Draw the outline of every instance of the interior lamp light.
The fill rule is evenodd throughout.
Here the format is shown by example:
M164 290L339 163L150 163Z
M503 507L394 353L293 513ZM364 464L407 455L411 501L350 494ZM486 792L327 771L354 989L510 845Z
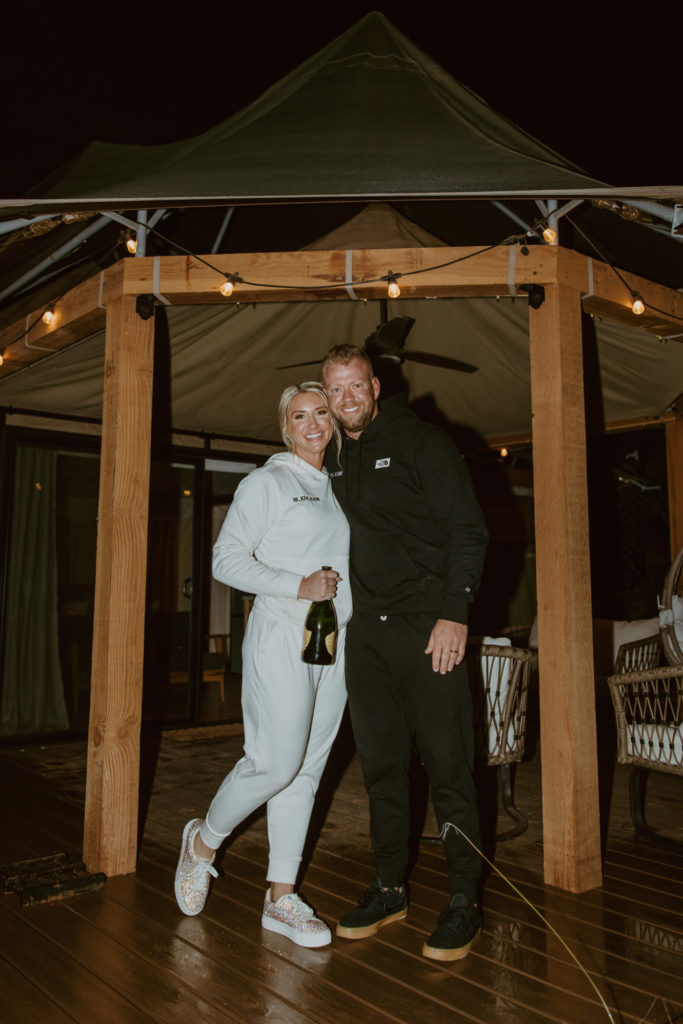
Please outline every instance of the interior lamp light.
M397 282L396 275L389 271L387 275L388 287L387 289L389 298L395 299L399 297L401 293L400 287Z
M55 315L54 310L51 304L45 311L41 317L42 321L45 325L49 326L53 323L55 319Z
M637 293L633 293L633 297L632 310L633 314L638 316L643 314L645 310L645 305L641 297Z

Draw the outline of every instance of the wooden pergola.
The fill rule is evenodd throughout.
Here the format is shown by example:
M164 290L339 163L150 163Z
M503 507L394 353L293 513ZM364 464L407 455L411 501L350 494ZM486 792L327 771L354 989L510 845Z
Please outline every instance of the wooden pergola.
M630 285L663 313L633 317L631 294L610 267L558 246L510 247L478 253L471 248L365 250L353 252L354 292L359 299L385 297L387 267L402 275L468 256L464 261L401 279L402 295L413 298L495 296L539 284L546 293L540 308L529 308L530 357L537 573L545 882L576 893L601 885L601 868L589 549L581 312L585 311L660 335L679 334L683 310L683 294L629 274ZM106 327L93 653L83 858L89 870L113 876L134 871L136 860L153 372L154 317L143 319L135 310L141 294L176 304L348 300L346 252L311 252L211 255L211 263L226 274L237 268L244 279L269 280L267 287L238 284L228 300L217 291L225 278L192 257L166 256L124 260L74 289L59 301L52 325L36 325L26 346L24 320L0 332L4 376ZM672 553L683 543L683 421L672 413L665 418ZM340 287L317 293L311 287L338 282Z

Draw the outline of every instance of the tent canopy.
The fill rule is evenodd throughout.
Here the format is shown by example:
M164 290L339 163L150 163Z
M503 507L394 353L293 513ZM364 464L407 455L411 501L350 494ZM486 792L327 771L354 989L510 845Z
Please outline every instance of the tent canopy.
M372 12L264 93L258 100L217 126L191 139L163 146L133 146L93 143L56 178L33 191L35 200L74 200L125 207L203 203L225 203L411 197L558 195L601 188L601 183L583 174L579 168L513 125L435 63L378 12Z

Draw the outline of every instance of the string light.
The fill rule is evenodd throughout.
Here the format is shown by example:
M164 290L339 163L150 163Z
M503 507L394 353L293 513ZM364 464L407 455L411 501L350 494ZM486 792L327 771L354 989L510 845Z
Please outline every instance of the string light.
M386 278L388 285L387 291L390 298L395 299L399 297L401 293L400 287L397 282L397 275L389 271Z
M397 274L390 271L384 276L372 279L364 278L344 282L346 286L365 285L383 281L387 283L388 297L397 299L401 293L397 281L398 277L422 274L452 266L504 246L519 245L522 255L528 255L529 249L525 243L525 235L511 235L500 241L439 264L401 272ZM218 290L226 297L231 296L236 283L262 288L276 288L284 290L301 290L301 285L246 280L236 273L226 273L207 260L166 236L155 228L139 224L162 240L201 263L226 279ZM625 286L629 286L617 269L601 251L595 243L571 218L566 217L575 230L582 236ZM544 290L541 286L521 286L523 290L529 291L530 306L537 309L545 297ZM558 235L542 221L534 226L531 233L538 237L539 230L545 241L551 244ZM632 308L634 315L642 315L645 311L645 304L640 296L629 287L633 299ZM339 281L330 282L325 284L307 285L306 290L312 292L338 289ZM47 326L56 318L51 305L41 317L37 318L27 330L32 330L41 318ZM137 245L134 233L130 230L124 240L131 255L137 251ZM660 310L650 304L648 308L678 321L683 318L668 311ZM121 243L121 235L118 240L107 255L113 254ZM71 221L71 215L65 215L61 222ZM28 331L24 330L16 340L20 340ZM78 214L78 218L87 217L89 214ZM0 366L4 362L0 352ZM538 300L536 306L532 299ZM532 287L536 294L531 294Z
M232 294L234 289L234 285L238 283L244 283L243 280L238 273L225 273L225 280L219 289L220 293L225 297L230 297Z
M504 458L508 456L509 452L508 448L504 447L502 447L499 452L500 456Z
M0 365L1 367L4 363L4 350L2 351L0 351Z
M572 226L584 239L593 249L597 255L610 269L630 293L633 300L631 308L633 313L638 316L643 314L645 310L645 304L640 295L632 289L619 271L598 246L593 239L588 236L574 220L567 216L567 219ZM667 317L678 321L683 320L683 317L670 311L660 309L654 306L649 301L648 308L652 311Z

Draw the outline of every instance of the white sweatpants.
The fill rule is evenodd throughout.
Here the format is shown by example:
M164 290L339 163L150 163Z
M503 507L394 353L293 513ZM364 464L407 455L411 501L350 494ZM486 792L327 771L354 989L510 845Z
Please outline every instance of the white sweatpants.
M328 666L310 666L301 661L302 628L286 621L252 613L249 618L243 646L242 703L245 735L244 754L219 787L200 830L202 841L215 850L240 822L266 801L270 853L267 880L295 884L318 785L340 723L346 700L344 673L344 629L340 629L335 664Z

